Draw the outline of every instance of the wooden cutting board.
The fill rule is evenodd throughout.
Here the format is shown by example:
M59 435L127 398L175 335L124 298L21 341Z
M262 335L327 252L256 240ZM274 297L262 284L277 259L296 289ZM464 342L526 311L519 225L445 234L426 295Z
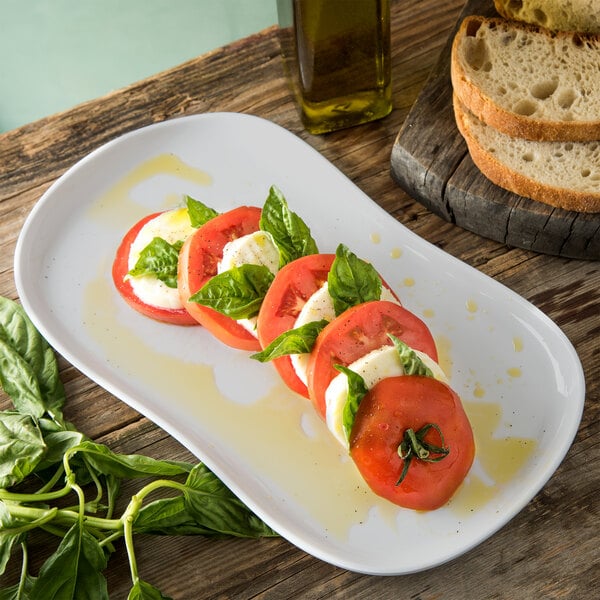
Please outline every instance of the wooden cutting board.
M391 173L395 181L408 193L437 215L466 229L507 245L547 254L580 259L600 260L600 214L581 213L554 208L517 195L498 187L481 174L470 158L466 145L456 126L452 108L452 89L450 75L450 49L455 32L463 18L470 14L497 15L492 0L469 0L466 5L434 69L404 123L394 143L391 156Z

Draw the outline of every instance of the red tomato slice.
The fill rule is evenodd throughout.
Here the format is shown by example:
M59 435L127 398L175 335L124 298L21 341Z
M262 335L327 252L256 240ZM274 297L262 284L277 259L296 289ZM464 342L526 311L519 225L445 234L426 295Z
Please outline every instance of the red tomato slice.
M458 395L447 385L430 377L412 376L401 376L383 379L367 393L360 403L350 437L350 454L364 479L375 493L403 507L419 510L433 510L442 506L449 500L466 476L474 459L475 447L472 430ZM403 471L404 463L397 451L407 429L411 428L416 432L428 424L436 424L440 429L449 452L440 462L428 462L412 459L406 475L400 485L396 485ZM430 429L424 440L438 446L442 446L438 431Z
M257 330L260 343L263 348L272 342L278 336L294 327L297 317L308 299L326 283L329 271L335 258L335 254L315 254L299 258L283 267L276 275L263 302L258 318ZM272 360L272 362L286 385L294 391L307 398L309 394L307 387L297 375L289 355ZM384 280L383 285L387 288L396 296Z
M328 273L335 258L335 254L314 254L299 258L281 268L275 277L265 297L258 316L257 329L258 337L263 349L282 333L294 328L296 320L302 308L310 297L323 286L327 279ZM296 392L308 398L308 391L306 386L297 376L289 356L284 356L271 361L275 367L286 385Z
M153 319L164 322L181 325L198 325L197 321L193 319L185 308L173 309L164 308L148 304L140 299L135 293L129 279L124 279L129 271L128 263L131 246L144 225L162 213L158 212L149 215L140 220L127 232L117 250L112 269L112 275L115 286L125 301L135 310Z
M392 343L387 334L395 335L413 349L424 352L437 362L438 358L435 342L426 324L411 312L399 305L388 301L372 301L350 308L326 326L319 335L310 357L308 368L308 388L310 397L318 413L324 418L326 413L325 394L329 383L339 372L334 368L337 364L346 366L375 349Z
M191 316L208 330L218 339L229 346L245 350L260 350L259 340L233 319L211 308L187 301L209 280L217 274L217 266L223 255L223 248L228 242L258 230L262 210L256 207L242 206L221 214L202 225L192 236L189 236L180 251L178 270L178 287L183 304Z

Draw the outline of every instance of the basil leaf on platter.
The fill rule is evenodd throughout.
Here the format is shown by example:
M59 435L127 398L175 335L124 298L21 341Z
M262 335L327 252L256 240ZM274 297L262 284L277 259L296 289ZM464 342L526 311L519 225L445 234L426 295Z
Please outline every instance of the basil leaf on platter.
M335 368L346 376L348 380L348 394L347 399L344 405L342 419L343 429L347 440L349 440L352 429L360 403L364 397L368 392L364 379L357 373L347 367L340 365L335 365Z
M375 268L369 263L359 258L344 245L340 244L336 250L336 257L328 274L328 289L333 301L335 312L338 316L347 309L365 302L381 299L382 284L381 279Z
M281 192L276 186L272 186L263 207L259 224L260 229L271 234L280 253L280 267L300 257L317 253L318 249L315 241L312 237L309 228L300 217L289 209L287 202Z
M431 370L407 344L392 334L387 334L392 341L398 353L405 375L418 375L430 377L433 377L433 373Z
M188 213L192 227L198 228L219 214L217 211L209 207L188 195L186 195L185 198Z
M177 271L179 251L184 243L181 241L171 244L162 238L158 237L154 237L150 243L142 250L134 268L130 270L128 274L132 277L145 276L147 275L155 277L171 288L177 288Z
M251 355L250 358L263 362L267 362L286 355L307 353L311 352L317 338L319 334L329 321L325 320L321 320L307 323L297 328L284 332L277 337L265 348L261 352Z
M253 317L257 315L265 295L274 279L273 273L264 265L245 264L225 271L213 277L197 292L190 297L189 301L209 307L236 320Z

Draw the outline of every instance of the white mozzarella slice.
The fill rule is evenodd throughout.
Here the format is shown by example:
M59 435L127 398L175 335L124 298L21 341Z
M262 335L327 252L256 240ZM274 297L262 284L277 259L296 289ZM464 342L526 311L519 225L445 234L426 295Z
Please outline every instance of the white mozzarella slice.
M385 346L372 351L351 364L348 368L362 377L368 390L380 381L386 378L404 375L404 371L395 346ZM330 383L326 391L325 399L326 403L326 422L329 429L335 437L346 449L350 446L343 427L343 413L348 395L348 377L341 372ZM436 379L447 383L446 375L438 364L425 353L415 350L416 354L431 371Z
M328 291L328 285L326 282L322 287L310 296L302 308L294 324L294 328L297 328L308 323L323 320L331 321L336 317L332 299ZM307 383L307 370L310 353L303 353L290 355L291 362L298 377L306 385Z
M272 236L267 232L260 230L237 238L226 244L223 250L223 256L218 265L217 272L222 273L235 267L239 267L245 264L249 264L266 266L275 275L279 268L279 251L273 240ZM257 317L247 319L239 319L238 323L257 338L256 326Z
M141 251L156 237L164 238L170 244L184 240L196 231L191 225L187 208L179 208L164 212L147 222L140 230L130 249L128 260L129 270L133 269L139 258ZM147 304L161 308L178 309L183 307L177 288L170 288L165 283L150 275L134 277L128 277L134 292L141 300Z

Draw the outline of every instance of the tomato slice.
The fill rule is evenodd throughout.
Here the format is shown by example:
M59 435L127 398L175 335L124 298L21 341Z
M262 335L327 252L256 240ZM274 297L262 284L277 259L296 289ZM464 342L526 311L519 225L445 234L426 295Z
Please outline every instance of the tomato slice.
M400 376L383 379L370 390L360 403L350 437L350 454L362 476L375 493L403 507L419 510L434 510L448 502L467 474L474 460L475 448L472 430L458 395L444 383L429 377L415 376ZM427 424L437 424L443 436L443 444L450 451L440 462L428 462L412 459L404 479L397 485L404 467L404 460L398 455L398 448L408 428L416 432ZM435 429L429 429L423 440L442 447L440 435Z
M245 350L260 350L259 340L233 319L211 308L187 301L209 280L216 275L218 264L223 255L223 248L228 242L258 230L261 213L260 207L241 206L217 216L203 225L187 239L180 251L178 270L178 287L183 304L191 316L208 330L218 339L229 346Z
M257 328L258 338L263 349L282 333L294 328L296 320L302 308L310 297L323 286L327 279L328 274L336 254L314 254L299 258L281 268L276 275L262 303L257 322ZM308 391L306 386L297 375L295 371L289 356L284 356L271 361L287 386L294 391L308 398Z
M180 325L198 325L197 321L192 317L184 307L170 309L149 304L140 299L134 291L129 279L125 279L129 269L129 257L131 247L144 225L161 214L163 212L158 212L146 216L135 224L126 234L117 249L112 268L112 276L115 287L129 306L144 315L158 321Z
M381 300L369 302L350 308L327 325L318 336L309 360L308 371L308 387L309 395L318 413L325 419L326 412L325 393L330 382L339 372L335 369L335 365L347 366L359 358L380 347L393 344L387 334L396 336L412 348L425 353L437 362L438 358L434 339L425 323L405 308L393 302Z

